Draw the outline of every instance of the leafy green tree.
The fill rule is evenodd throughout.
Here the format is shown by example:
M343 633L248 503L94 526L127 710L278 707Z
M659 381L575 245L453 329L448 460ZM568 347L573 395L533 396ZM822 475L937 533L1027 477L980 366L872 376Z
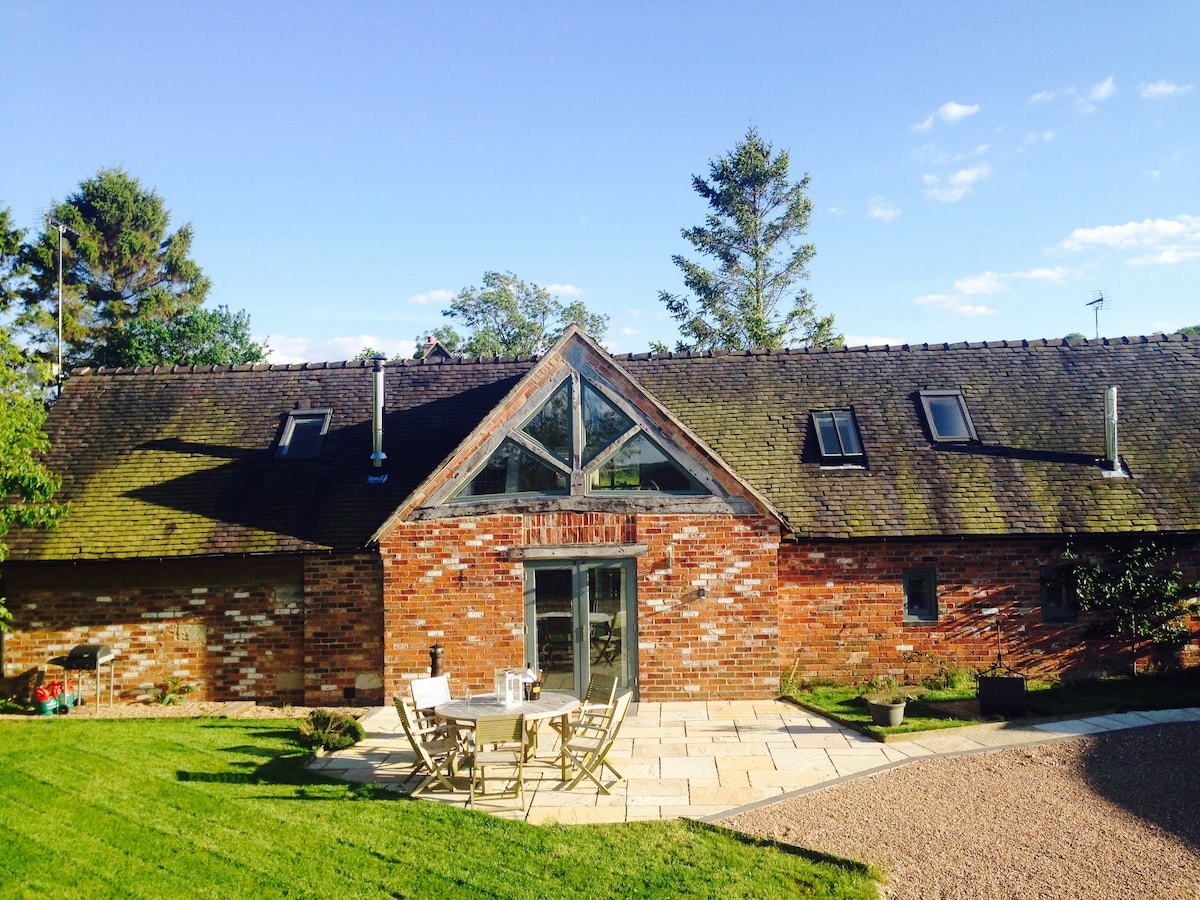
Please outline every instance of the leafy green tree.
M25 247L24 260L30 271L23 310L17 321L43 357L52 359L57 353L58 306L58 257L60 236L63 243L63 332L65 365L97 364L100 352L119 331L134 322L165 320L203 302L211 284L190 256L193 234L190 224L168 233L169 214L162 199L121 168L103 169L80 185L79 190L53 208L51 216L70 230L61 234L50 222L35 242Z
M1185 579L1179 569L1173 566L1177 551L1165 541L1143 540L1127 546L1110 546L1100 559L1079 560L1072 566L1080 610L1097 610L1107 617L1097 625L1100 632L1128 638L1134 655L1134 667L1136 673L1137 645L1141 640L1161 645L1179 644L1189 639L1188 617L1196 611L1195 600L1200 585ZM1069 548L1065 556L1077 559L1074 549Z
M1077 332L1071 332L1064 336L1064 340L1086 339L1086 336L1084 334Z
M710 162L709 179L693 175L692 187L710 206L704 225L681 231L695 250L716 263L713 269L675 254L672 259L683 273L687 296L660 291L659 298L679 324L681 350L779 348L796 341L808 346L841 346L844 338L834 332L834 316L818 317L811 294L798 283L808 277L807 266L816 253L813 244L795 244L807 230L813 204L806 194L810 179L807 174L796 183L789 180L789 154L785 149L776 154L752 126L730 154Z
M24 278L26 265L20 256L25 234L23 230L16 227L12 220L11 210L7 208L0 208L0 313L7 312L12 303L18 296L18 290Z
M37 395L38 386L25 375L26 360L6 329L0 327L0 539L12 525L42 528L52 527L66 512L66 507L53 502L52 498L61 481L42 464L39 456L49 447L42 428L46 413L45 406ZM11 617L4 600L0 597L0 632L9 630ZM7 546L0 540L0 561L7 557Z
M442 315L461 320L469 333L457 349L468 356L531 355L543 353L573 324L579 324L593 339L602 340L607 330L608 316L590 313L582 302L576 301L566 306L543 287L522 281L514 274L489 271L484 274L482 288L463 288ZM458 337L451 329L451 337Z
M1180 329L1175 333L1187 335L1200 335L1200 325L1194 325L1192 326L1187 326Z
M250 335L250 318L244 310L234 313L224 304L215 309L191 307L166 319L134 319L112 331L106 343L95 350L95 364L113 367L167 365L230 365L265 362L269 346L253 341Z
M452 326L446 325L433 330L431 334L418 335L415 339L415 348L412 358L420 360L425 356L426 338L431 337L440 344L452 355L461 355L462 351L463 338Z

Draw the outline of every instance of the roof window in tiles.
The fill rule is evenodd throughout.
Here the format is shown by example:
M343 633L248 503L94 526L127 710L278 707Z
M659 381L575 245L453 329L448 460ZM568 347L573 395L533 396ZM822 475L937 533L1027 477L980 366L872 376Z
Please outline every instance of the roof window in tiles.
M940 442L961 442L978 440L964 398L959 390L922 390L920 395L926 418L933 440Z
M276 457L282 459L316 459L320 454L332 414L332 409L297 409L289 412L276 450Z
M863 456L863 449L858 427L850 410L834 410L811 413L823 462L836 464L841 463L861 463Z

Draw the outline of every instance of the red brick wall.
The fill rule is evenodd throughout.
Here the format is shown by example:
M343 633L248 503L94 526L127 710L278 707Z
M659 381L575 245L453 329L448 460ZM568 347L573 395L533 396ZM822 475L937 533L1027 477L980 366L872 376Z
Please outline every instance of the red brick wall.
M4 675L11 676L42 665L82 643L108 644L115 650L115 688L123 700L153 696L169 676L193 687L195 700L258 700L276 703L346 704L346 688L354 688L355 702L382 701L381 568L375 556L341 557L269 558L141 563L94 563L69 566L6 564L4 586L14 618L14 631L4 637ZM47 676L57 679L61 670L50 668Z
M1040 567L1063 564L1061 540L999 541L941 541L856 542L785 544L780 555L780 654L783 677L863 680L884 674L918 681L942 667L977 670L993 665L997 656L996 617L982 615L986 608L1001 610L1001 644L1004 662L1026 673L1067 677L1129 669L1130 655L1123 643L1083 636L1090 619L1085 614L1075 623L1042 622ZM937 623L908 624L903 621L903 570L907 568L936 569L939 613ZM1187 663L1197 659L1198 645L1196 639L1178 658ZM1182 558L1195 573L1197 548L1190 548Z
M306 705L319 706L365 703L379 704L383 702L383 616L382 612L383 568L378 557L373 554L312 556L304 558L303 698Z
M385 694L403 693L407 679L428 674L430 645L444 645L444 666L459 691L465 683L475 690L489 689L494 669L524 663L524 562L509 558L509 548L568 544L645 543L650 551L637 560L637 599L639 690L642 700L768 697L778 692L778 665L775 599L777 530L771 521L752 517L679 515L626 515L560 513L544 515L495 515L397 524L380 543L384 567Z

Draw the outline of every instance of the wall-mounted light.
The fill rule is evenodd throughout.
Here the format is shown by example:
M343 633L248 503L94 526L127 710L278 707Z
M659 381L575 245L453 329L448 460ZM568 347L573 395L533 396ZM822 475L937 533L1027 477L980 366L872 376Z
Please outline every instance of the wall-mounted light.
M666 560L668 567L674 567L674 548L673 544L669 544L666 549Z

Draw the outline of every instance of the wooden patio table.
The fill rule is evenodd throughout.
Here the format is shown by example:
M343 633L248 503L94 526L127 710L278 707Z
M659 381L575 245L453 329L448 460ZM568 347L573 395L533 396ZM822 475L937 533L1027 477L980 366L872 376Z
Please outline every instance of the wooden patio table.
M539 725L542 721L558 717L561 721L565 734L570 714L581 706L579 699L568 693L542 691L539 698L534 700L525 700L514 706L506 706L493 694L473 696L469 699L462 698L439 704L434 711L439 717L462 724L473 724L480 716L510 714L523 714L527 732L526 760L532 759L537 747L537 733ZM559 753L563 781L567 779L567 760L565 754Z

